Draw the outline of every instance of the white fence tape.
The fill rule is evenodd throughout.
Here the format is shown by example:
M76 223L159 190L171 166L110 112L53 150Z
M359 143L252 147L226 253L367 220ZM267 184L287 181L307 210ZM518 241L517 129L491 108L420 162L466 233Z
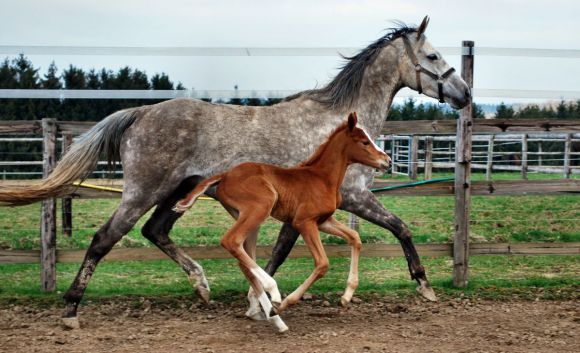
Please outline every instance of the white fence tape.
M335 56L339 53L346 55L353 55L363 48L345 47L288 47L284 48L262 47L121 47L99 46L26 46L0 45L0 54L51 55L80 55L129 56ZM553 49L519 48L479 47L475 47L476 56L503 56L569 58L580 58L580 49ZM461 47L436 47L443 55L462 55Z
M98 99L169 99L182 97L199 98L210 98L214 100L228 100L234 98L283 98L298 92L298 90L87 90L60 90L38 89L0 89L0 99ZM566 100L580 100L580 91L554 90L526 90L504 89L481 89L475 88L473 92L475 98L516 98ZM396 95L403 98L420 97L417 93L406 90Z

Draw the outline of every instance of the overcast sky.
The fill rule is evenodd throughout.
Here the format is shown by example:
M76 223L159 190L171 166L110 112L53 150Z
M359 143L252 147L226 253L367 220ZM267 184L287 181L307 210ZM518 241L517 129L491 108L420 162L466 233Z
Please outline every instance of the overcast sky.
M580 0L428 1L390 0L386 1L298 0L293 1L239 0L198 1L194 0L102 0L96 1L50 0L3 0L0 15L0 45L146 46L231 47L363 47L383 34L394 19L417 25L426 14L432 18L426 35L434 46L459 46L462 40L474 40L477 46L494 47L580 49ZM145 70L149 75L165 71L174 81L181 81L187 88L206 89L232 89L235 84L246 90L304 89L323 84L333 77L341 61L339 57L208 57L30 56L33 63L44 71L53 59L61 71L70 63L88 69L106 67L114 70L126 65ZM564 59L489 57L476 57L475 86L481 88L567 90L580 90L580 59ZM459 56L446 56L449 62L459 69Z

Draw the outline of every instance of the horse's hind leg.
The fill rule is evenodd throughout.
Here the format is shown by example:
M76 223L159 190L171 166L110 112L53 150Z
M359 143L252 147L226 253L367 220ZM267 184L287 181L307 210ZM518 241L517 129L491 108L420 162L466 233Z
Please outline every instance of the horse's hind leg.
M172 211L173 206L199 183L204 178L199 176L192 176L184 180L169 197L160 203L142 229L143 236L149 240L172 259L182 267L194 289L205 302L209 302L209 285L203 271L201 265L192 259L169 238L169 232L177 220L181 217L182 213Z
M125 234L129 232L138 220L151 206L140 203L141 207L136 207L137 203L122 203L106 224L100 228L94 236L77 275L70 287L64 296L66 308L62 318L64 324L71 328L78 328L79 324L77 318L77 309L92 275L96 267L99 262Z

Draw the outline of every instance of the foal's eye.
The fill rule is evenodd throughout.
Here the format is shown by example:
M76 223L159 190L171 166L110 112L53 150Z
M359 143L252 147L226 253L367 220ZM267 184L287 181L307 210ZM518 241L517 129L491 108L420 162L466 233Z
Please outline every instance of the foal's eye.
M438 56L435 54L429 54L428 56L427 54L427 58L430 60L434 60L433 61L438 59Z
M363 141L362 144L366 146L370 144L370 141Z

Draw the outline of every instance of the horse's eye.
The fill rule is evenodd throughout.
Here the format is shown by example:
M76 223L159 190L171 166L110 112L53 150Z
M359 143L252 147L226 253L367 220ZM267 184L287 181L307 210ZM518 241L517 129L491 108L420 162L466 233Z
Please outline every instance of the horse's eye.
M438 56L435 54L429 54L428 56L427 54L427 58L430 60L434 60L433 61L438 59Z
M363 141L362 144L366 146L370 144L370 141Z

